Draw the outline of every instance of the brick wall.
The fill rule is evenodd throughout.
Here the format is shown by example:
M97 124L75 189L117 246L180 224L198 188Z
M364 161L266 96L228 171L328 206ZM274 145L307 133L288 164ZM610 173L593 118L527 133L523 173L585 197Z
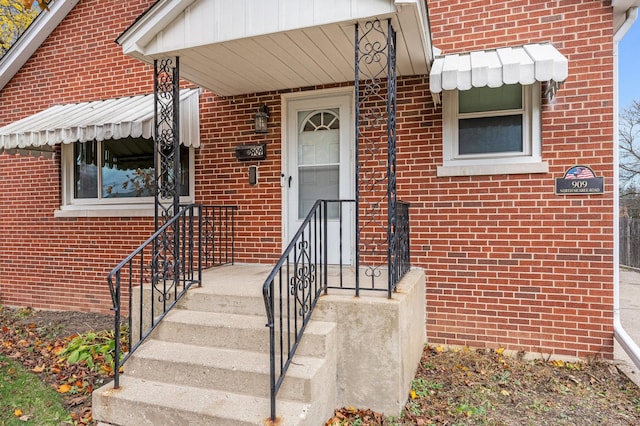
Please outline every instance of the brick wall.
M405 113L419 136L403 138L398 168L411 171L399 180L401 196L413 203L412 216L413 262L427 269L428 339L432 342L477 346L502 346L545 354L576 355L599 354L612 356L613 254L613 100L613 59L611 9L603 2L581 1L570 2L552 1L542 3L530 1L429 1L434 45L449 53L537 42L550 42L569 59L569 77L552 102L542 102L542 156L549 164L549 174L435 178L435 169L442 155L438 139L441 129L440 109L413 111L412 102L407 102ZM588 165L605 178L605 194L588 196L554 196L554 180L575 164ZM408 93L410 97L425 99L426 88ZM429 137L418 126L428 128Z
M61 205L60 170L59 146L54 160L0 154L0 289L0 304L50 309L72 309L107 312L111 304L106 282L107 272L150 235L154 226L148 218L54 218L53 213ZM151 92L153 87L149 66L123 55L121 49L114 41L153 1L148 0L120 1L82 0L71 12L2 91L0 97L0 125L4 125L45 109L53 105L125 96Z
M543 160L549 162L549 174L436 177L436 167L442 163L442 109L433 105L426 76L404 77L398 82L398 199L411 202L412 263L427 270L427 331L429 342L494 347L563 355L612 354L613 254L613 107L611 10L600 1L546 2L544 9L535 1L429 1L434 44L446 53L550 40L569 60L570 76L552 102L543 102L542 120ZM0 241L6 242L0 254L0 303L56 309L108 310L109 299L105 281L106 272L149 235L153 223L145 218L55 219L52 212L60 205L60 155L55 160L31 159L0 154ZM196 152L196 201L238 205L236 252L238 262L274 263L282 246L280 93L218 98L206 91L201 98L201 147ZM148 93L152 90L150 67L123 56L114 40L152 1L82 1L3 91L0 100L0 126L56 104ZM554 196L554 180L575 164L586 164L605 177L605 195ZM235 146L266 141L268 159L258 162L240 162L235 159ZM252 131L253 116L261 102L270 108L269 134L257 135ZM259 185L249 186L247 170L249 165L259 165ZM85 46L72 41L91 39Z

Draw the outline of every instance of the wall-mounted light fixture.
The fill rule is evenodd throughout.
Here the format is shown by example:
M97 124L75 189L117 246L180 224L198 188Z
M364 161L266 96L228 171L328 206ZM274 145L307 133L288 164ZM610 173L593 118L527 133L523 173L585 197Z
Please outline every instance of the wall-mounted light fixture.
M265 104L261 104L259 108L254 117L255 133L267 133L267 123L269 116L269 112L268 108Z

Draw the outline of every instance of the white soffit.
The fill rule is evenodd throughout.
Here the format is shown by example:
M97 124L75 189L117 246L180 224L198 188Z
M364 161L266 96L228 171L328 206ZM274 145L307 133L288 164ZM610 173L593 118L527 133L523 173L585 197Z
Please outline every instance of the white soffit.
M528 85L538 82L548 82L557 89L557 85L565 81L568 76L568 59L549 43L542 44L530 44L522 46L501 48L467 53L443 55L435 58L430 75L430 90L437 97L444 90L468 90L474 87L499 87L505 84L517 84Z
M130 137L152 138L154 133L154 96L150 94L129 97L55 106L0 128L0 151L7 150L51 146L61 143L85 142L95 140L120 139ZM200 143L199 130L199 89L183 89L180 94L180 115L179 120L181 144L198 147Z
M219 95L234 95L354 81L354 55L355 23L380 19L386 32L386 21L390 19L397 33L397 67L399 75L423 75L428 73L433 59L427 9L425 0L273 0L251 1L209 0L159 0L117 39L124 53L149 63L164 57L178 56L180 60L180 75L184 78Z

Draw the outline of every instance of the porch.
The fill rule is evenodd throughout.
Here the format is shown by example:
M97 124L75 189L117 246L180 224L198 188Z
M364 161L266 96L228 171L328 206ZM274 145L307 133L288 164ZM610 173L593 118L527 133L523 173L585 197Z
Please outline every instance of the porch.
M94 393L94 419L113 424L214 424L218 425L261 424L270 416L270 367L269 342L262 288L272 269L271 265L235 264L206 269L202 274L202 286L190 288L182 298L125 364L119 390L109 383ZM390 299L385 291L364 291L357 299L350 290L335 289L320 297L278 394L277 405L278 418L283 425L315 425L323 423L337 407L350 405L369 408L392 415L398 414L405 402L425 342L425 278L422 270L412 270L405 275ZM338 288L341 276L344 287L354 283L353 268L328 267L328 284ZM133 292L133 300L144 300L148 313L152 292L145 286L141 296L138 286ZM280 347L296 333L289 329L275 345ZM276 362L280 367L285 361L278 354L283 353L276 349ZM282 318L277 318L275 328L284 327ZM132 313L134 330L139 319Z

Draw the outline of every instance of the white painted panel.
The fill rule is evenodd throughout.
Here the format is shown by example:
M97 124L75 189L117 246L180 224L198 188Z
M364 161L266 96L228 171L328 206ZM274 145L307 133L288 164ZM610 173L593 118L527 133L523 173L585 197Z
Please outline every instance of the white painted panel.
M297 87L310 84L304 80L285 62L282 59L275 56L265 49L257 42L257 38L248 38L233 42L242 54L252 58L256 71L270 75L273 79L277 80L279 87Z
M244 81L237 78L235 74L227 76L223 78L217 77L211 77L223 75L220 69L216 69L216 64L211 64L199 54L196 49L192 49L183 53L180 71L182 77L190 81L199 81L201 86L208 89L217 94L224 94L241 93L236 90L242 87ZM228 72L228 70L223 71Z
M442 75L444 68L445 57L436 57L432 66L429 80L430 88L431 93L438 93L442 92L443 88L442 83Z
M424 11L416 6L423 0L403 0L399 2L401 9L396 17L395 0L197 0L182 10L166 16L177 17L168 24L170 18L146 25L141 33L127 35L130 40L152 40L152 33L163 27L153 42L139 51L127 51L149 62L152 58L170 55L181 55L181 73L192 81L221 95L236 94L348 81L353 80L354 38L354 23L358 21L362 23L374 17L380 18L386 33L386 18L391 18L398 33L396 61L399 75L423 74L428 71L429 54L424 47L429 43L423 31L429 25L420 15ZM360 65L364 73L382 78L386 77L386 68L376 64L367 65L363 61ZM364 42L387 42L377 35ZM227 45L221 51L220 45Z
M314 14L309 12L314 10L314 0L298 0L296 1L280 1L279 7L280 17L279 21L281 29L288 28L306 27L314 25Z
M319 53L322 52L323 59L323 63L329 67L328 71L334 80L338 82L353 80L354 76L353 54L350 61L341 55L339 49L327 35L327 29L331 30L337 28L337 26L314 27L303 30L308 39L313 42ZM353 52L353 47L350 48L351 52Z
M471 89L472 85L472 79L471 75L472 71L471 66L471 60L470 55L462 55L459 57L457 86L459 90L467 90Z
M323 68L318 66L316 62L312 58L310 53L299 49L298 45L294 42L293 38L289 32L284 34L277 34L271 37L277 45L277 48L296 55L296 58L308 73L314 76L313 80L317 81L328 82L332 81L330 77Z
M237 73L227 65L226 58L223 57L223 49L218 49L212 50L211 47L187 50L183 56L186 60L182 62L189 62L190 68L199 73L204 80L200 80L209 83L203 86L213 90L210 82L215 82L216 86L221 88L228 87L230 91L233 87L240 87L247 84L246 79ZM186 67L181 66L181 73L186 75L187 71ZM215 93L223 94L228 93L225 91L215 91Z
M471 66L473 70L472 77L472 87L482 87L487 86L488 82L489 63L489 59L485 51L477 51L470 54Z
M183 11L178 18L170 23L170 24L157 34L156 38L150 43L149 48L153 51L167 51L179 49L183 46L187 45L186 35L186 31L184 23L185 18L185 14Z
M251 83L253 87L260 87L260 85L264 85L268 87L272 87L277 86L277 80L267 74L257 72L251 58L247 57L236 43L230 42L224 44L216 45L214 49L207 49L206 52L209 56L210 62L216 61L222 66L233 72L238 77ZM225 76L231 73L225 72Z
M353 80L354 76L354 45L355 29L353 25L333 25L323 27L323 31L334 47L336 54L340 56L340 60L347 64L350 69L351 76L349 80Z
M526 51L536 63L535 70L535 76L538 81L546 81L550 80L559 81L564 81L568 76L568 60L561 54L550 44L533 44L524 46Z
M293 87L299 87L313 85L313 81L320 79L320 75L314 75L314 68L307 68L308 61L304 61L296 51L292 51L284 48L280 45L280 40L286 36L283 34L278 34L278 35L256 38L255 42L272 56L278 59L289 66L296 76L295 82L300 83L296 86L290 86Z
M540 81L547 81L554 78L554 56L551 55L549 50L544 48L543 45L534 44L532 45L525 46L525 50L536 63L535 72L536 79Z
M505 48L497 49L498 55L502 64L503 74L503 83L510 84L516 83L519 79L519 72L520 64L515 56L511 47L507 47Z
M185 11L185 26L191 30L186 32L187 36L187 46L196 46L206 44L217 34L217 25L215 25L215 3L211 1L197 1Z
M230 40L245 37L247 33L245 25L245 17L248 12L246 5L247 0L234 0L231 8L227 0L208 0L215 2L215 9L212 24L216 27L218 32L212 42Z
M425 27L426 23L421 21L423 19L420 15L422 11L412 6L404 5L398 11L397 19L394 19L394 23L397 33L397 61L398 69L401 75L411 75L426 74L428 71L428 60L427 49L430 48L427 44L428 33L426 34L427 28Z
M444 60L444 63L442 71L442 90L452 90L457 89L458 79L458 72L460 60L460 55L456 54L451 55L447 55Z
M513 49L513 54L517 61L520 65L519 70L519 75L517 83L524 85L529 85L535 83L535 66L534 62L531 58L522 47L518 47ZM506 79L504 84L512 84L506 82Z
M245 12L246 14L246 29L245 36L249 36L267 34L279 31L279 4L282 1L276 0L245 0L247 7Z
M352 0L352 10L353 18L360 18L376 16L381 16L387 14L396 12L395 0Z
M394 0L232 0L199 0L190 6L172 22L165 27L145 48L145 54L150 55L159 53L253 36L269 34L331 23L350 22L359 18L368 18L372 16L381 16L395 12Z
M488 75L487 86L493 88L499 87L503 84L502 67L498 55L496 51L487 51L486 55L488 63Z
M314 15L314 22L316 25L325 23L338 22L351 19L353 17L352 12L352 2L357 0L315 0L313 9Z

